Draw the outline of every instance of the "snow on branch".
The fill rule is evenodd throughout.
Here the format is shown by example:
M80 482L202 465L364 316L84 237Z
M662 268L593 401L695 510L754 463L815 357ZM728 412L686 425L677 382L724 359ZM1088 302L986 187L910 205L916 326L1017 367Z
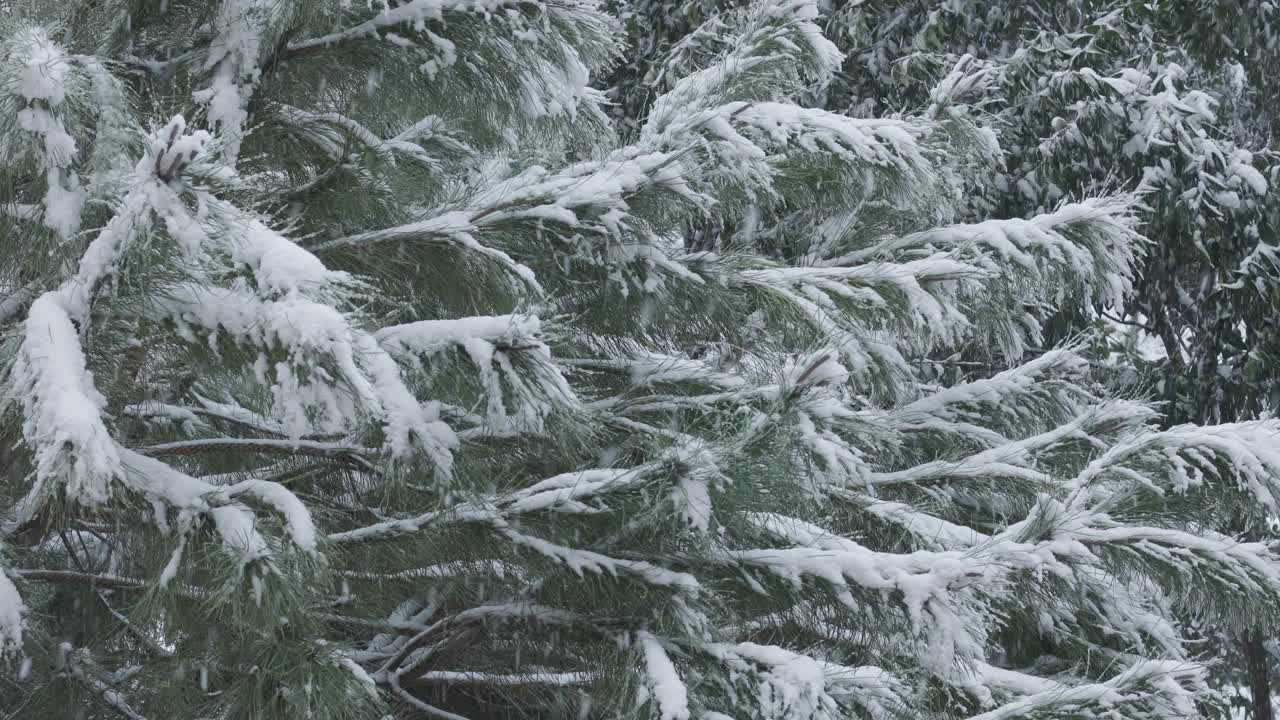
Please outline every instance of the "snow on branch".
M496 503L505 514L515 515L554 508L557 512L597 512L598 509L584 504L580 500L597 497L608 492L636 484L644 478L646 468L610 469L601 468L567 473L548 478L516 491Z
M203 69L213 71L209 86L193 93L195 101L206 106L209 123L220 128L223 154L228 164L234 167L238 159L244 135L244 125L248 118L248 101L261 74L260 60L273 44L272 29L278 27L292 11L292 3L284 0L222 0L213 24L215 32Z
M375 333L378 343L397 356L434 355L452 347L465 345L471 341L482 340L498 348L510 351L530 350L543 347L541 323L536 315L513 314L497 316L477 316L448 320L427 320L383 328Z
M1063 520L1064 526L1055 532L1055 539L1074 542L1117 558L1126 556L1138 561L1155 575L1163 571L1172 573L1174 578L1196 578L1199 582L1213 584L1214 601L1229 605L1234 595L1253 598L1280 596L1280 566L1266 543L1248 542L1203 529L1195 533L1167 528L1120 525L1102 514Z
M475 523L492 527L501 522L501 515L490 507L468 504L455 506L446 510L431 511L407 518L392 519L353 529L329 534L328 541L337 544L372 542L420 532L426 529L434 529L454 524Z
M741 11L714 16L701 28L700 41L715 35L723 35L711 47L724 53L712 58L699 57L700 53L689 53L690 45L676 48L658 76L667 80L682 74L669 90L657 99L643 130L643 135L657 135L686 117L733 98L725 96L732 90L749 89L756 96L742 99L771 100L780 94L795 89L801 76L808 76L823 87L838 69L843 57L833 43L825 37L816 23L820 15L817 4L809 0L771 0L751 4Z
M554 224L608 238L621 239L630 233L636 221L631 218L629 200L646 189L659 189L694 204L708 199L689 187L677 153L657 152L638 146L628 146L613 152L604 159L576 163L553 172L537 166L485 188L472 202L473 212L470 220L479 227L505 228L515 224Z
M918 141L926 132L925 128L905 121L855 118L785 103L757 102L729 104L716 111L716 118L699 124L728 142L741 143L744 136L751 138L748 144L758 147L774 144L836 158L855 166L890 168L907 184L931 185L932 166L925 158Z
M1086 408L1071 420L1052 426L1049 430L993 446L977 454L954 460L935 460L902 470L872 474L868 481L874 485L890 485L904 483L919 483L971 479L1000 478L1016 479L1042 486L1054 484L1053 476L1037 467L1036 459L1064 446L1080 443L1099 450L1107 444L1101 439L1122 434L1149 419L1146 406L1117 401Z
M541 323L536 314L470 317L447 320L428 320L384 328L374 335L380 345L393 355L420 365L422 356L431 357L455 347L463 349L478 372L487 397L487 420L491 427L507 430L521 429L539 432L544 420L557 405L574 404L576 399L567 379L562 375L542 337ZM516 417L509 419L504 400L504 383L520 405ZM518 359L524 367L532 366L527 373L518 371L516 365Z
M904 707L902 695L906 688L900 680L884 669L874 666L848 667L795 652L782 647L747 642L734 644L708 644L703 649L735 672L758 681L756 688L759 716L765 720L786 720L794 718L842 717L848 714L847 705L858 706L876 720L887 720L898 715Z
M23 639L24 620L28 610L7 570L0 567L0 656L6 655L22 647Z
M517 281L514 287L539 293L541 289L532 270L501 250L484 245L475 239L476 225L472 223L473 212L452 211L407 224L359 233L319 243L312 248L316 253L323 254L345 250L368 251L382 243L401 241L438 245L455 248L487 258L506 271L509 277Z
M48 482L60 482L71 500L92 506L104 503L110 495L110 482L122 475L119 456L101 415L105 400L94 384L80 340L93 298L100 284L115 268L135 237L149 225L152 209L167 202L171 192L164 177L155 171L162 168L174 169L177 162L195 159L209 136L201 131L184 135L185 123L179 115L151 139L151 152L137 164L135 187L124 197L116 214L89 244L80 260L77 273L58 288L37 298L28 311L21 345L11 378L24 407L23 435L36 452L37 486L28 499L37 499ZM34 506L24 505L23 513L36 511ZM175 158L167 166L163 160L171 155Z
M640 142L647 147L708 158L704 166L689 162L691 169L686 173L695 188L715 197L740 195L755 203L775 204L793 192L795 202L837 202L842 207L855 207L859 201L874 198L900 207L928 202L940 182L921 142L931 131L931 126L916 121L859 119L782 102L760 101L751 102L733 101L682 114L659 132L643 135Z
M962 549L974 547L989 540L988 536L967 526L953 523L921 511L908 504L879 500L846 490L838 489L829 492L861 506L866 511L886 521L903 528L928 546L937 549Z
M27 105L17 115L18 127L37 136L42 146L41 163L45 171L46 189L43 205L43 218L45 225L54 230L64 239L70 239L80 228L82 210L87 196L72 166L78 155L77 143L67 130L63 113L73 61L43 28L34 27L21 30L8 38L2 55L17 65L17 76L8 89Z
M85 647L74 651L70 643L64 642L59 647L59 651L62 655L61 660L64 665L64 671L73 679L98 696L100 700L116 714L128 720L147 720L147 718L133 709L123 695L110 684L99 677L87 667L92 664L89 658L89 652Z
M1117 707L1156 706L1162 714L1175 717L1193 717L1199 714L1195 700L1200 693L1207 689L1204 667L1179 661L1146 660L1135 664L1103 682L1077 685L1065 685L1049 680L1001 671L997 678L1027 694L989 711L973 716L968 720L1006 720L1028 716L1041 710L1081 713L1094 709L1107 713L1114 712ZM1008 683L1015 676L1019 682Z
M151 457L169 457L213 453L240 452L240 453L320 457L348 462L360 468L370 468L377 451L373 449L341 444L297 439L211 437L176 441L135 448L138 453Z
M107 402L93 383L77 331L67 307L67 299L60 293L47 293L36 300L28 311L22 345L13 369L12 383L24 407L23 435L36 454L36 485L32 497L43 495L45 485L56 482L65 487L68 498L89 505L102 505L110 496L110 483L123 473L116 446L101 414ZM19 513L20 522L30 517L38 507L24 504Z
M617 577L619 571L631 574L655 586L672 587L683 592L697 592L701 586L697 578L688 573L670 570L645 561L613 558L596 552L563 546L540 538L519 532L501 523L496 526L498 534L518 545L527 547L546 557L561 563L581 577L585 571Z
M1075 477L1076 496L1072 499L1073 506L1097 508L1105 505L1116 484L1136 483L1158 495L1168 493L1185 494L1211 485L1216 488L1232 485L1274 514L1280 509L1280 421L1268 419L1211 426L1180 425L1167 430L1135 433L1117 443L1091 462Z
M289 123L305 129L314 135L314 139L320 146L333 149L334 159L342 160L346 149L344 138L351 138L369 150L386 159L393 160L398 155L414 160L431 169L438 169L438 162L419 144L397 137L386 139L381 138L354 119L337 112L314 113L284 104L275 104L274 109ZM412 133L413 128L406 132Z
M424 682L454 685L471 685L504 687L528 685L555 687L564 687L592 685L601 680L601 674L589 672L538 672L510 674L502 674L468 671L433 670L415 676L416 679Z
M803 577L810 577L824 581L832 587L838 600L852 609L857 609L858 602L849 590L849 581L867 590L878 591L896 590L901 593L903 606L914 628L928 637L931 657L921 657L921 661L945 675L949 674L953 658L981 657L984 631L967 599L958 591L970 585L990 581L994 568L980 559L972 559L957 551L896 554L873 551L851 540L799 519L771 513L756 513L747 518L759 529L793 542L795 547L720 551L725 560L766 570L789 582L799 591Z
M661 720L689 720L690 714L687 689L661 642L649 632L637 632L636 637L643 651L648 682L648 694L652 697L660 712Z
M318 411L323 428L340 429L351 421L344 409L360 408L382 421L387 433L387 447L394 456L404 456L416 445L433 461L439 481L446 481L452 469L452 450L458 442L452 430L438 418L437 408L420 404L404 383L396 363L371 335L353 327L346 316L332 306L291 295L278 300L264 300L242 289L188 286L174 288L159 309L191 337L191 326L225 334L232 342L285 348L292 360L274 366L276 413L292 439L313 433L313 411ZM339 387L323 375L305 376L305 369L322 362L332 363L345 384Z
M537 0L484 0L477 2L470 0L410 0L393 8L386 6L369 19L342 31L319 37L289 43L286 47L287 55L297 55L318 49L330 47L361 38L376 37L378 32L386 28L403 25L408 25L419 31L425 30L427 21L441 22L445 13L466 12L493 14L504 8L517 7L523 4L538 5Z
M1086 297L1094 302L1120 305L1132 290L1135 265L1143 252L1146 240L1137 233L1131 202L1125 198L1094 198L1083 202L1064 205L1051 213L1038 215L1030 219L987 220L976 224L947 226L888 240L859 251L821 262L827 266L843 266L917 249L952 252L956 257L992 270L1012 266L1040 285L1056 285L1062 288L1052 301L1062 302L1068 282L1084 288Z
M926 350L934 344L958 338L971 324L955 297L960 285L988 277L990 272L941 255L903 263L875 263L849 268L785 267L761 267L735 271L725 278L730 285L764 292L786 303L829 344L838 349L854 377L864 377L880 366L905 370L906 360L902 353L909 350ZM888 331L910 328L910 333Z
M640 347L634 347L616 357L593 359L565 359L560 362L578 368L626 372L635 387L647 387L667 383L694 383L724 389L737 389L746 386L745 378L722 371L707 360L659 353Z
M451 78L443 73L462 62L467 71L502 75L489 78L502 96L492 99L489 110L497 103L521 112L528 119L562 115L581 120L583 115L592 115L590 123L602 122L598 107L603 98L588 82L591 68L614 53L616 45L608 33L613 29L593 12L595 5L577 0L409 0L395 7L387 6L368 19L346 29L323 36L287 43L270 62L313 54L324 49L362 40L385 40L391 52L402 51L425 77L445 85ZM484 36L503 37L502 63L494 62L487 43L479 42L466 30L450 33L453 25L481 25Z
M511 529L508 521L526 513L549 511L564 513L595 513L602 509L583 502L614 492L636 487L654 477L665 473L665 462L672 460L696 464L699 459L695 454L683 453L678 449L667 453L651 463L631 468L597 468L558 474L501 496L487 498L482 502L460 504L446 510L431 511L414 517L388 520L353 530L331 534L328 539L335 543L374 541L460 523L473 523L489 527L504 535Z
M953 338L969 325L968 319L956 308L947 304L952 298L951 281L981 279L989 276L988 272L944 256L900 263L872 263L849 268L779 267L741 270L729 278L732 284L789 291L821 309L831 323L844 325L836 311L852 306L855 311L861 310L863 326L876 327L899 324L922 330L931 330L940 339Z
M483 180L462 209L454 210L408 224L365 232L320 243L314 248L319 254L346 249L367 251L381 242L403 241L454 246L489 257L535 292L541 292L532 272L502 251L481 243L477 238L487 235L511 239L520 235L548 236L559 241L553 253L596 265L615 266L638 261L696 281L701 279L669 258L647 237L652 223L670 219L636 216L631 205L641 193L664 192L675 201L663 213L678 214L713 202L710 197L690 187L689 169L679 159L682 152L654 152L652 148L627 146L600 160L579 162L552 172L538 165L503 180ZM546 250L538 247L538 256L546 255Z
M1059 348L1045 353L1030 361L985 378L949 386L894 409L891 413L894 418L907 425L920 424L932 419L950 422L974 423L986 427L1016 427L1043 418L1047 411L1052 412L1055 407L1071 414L1092 400L1078 383L1089 371L1088 361L1071 348Z
M166 533L170 531L169 509L178 510L179 545L158 580L160 586L166 586L177 572L188 532L193 529L192 520L201 517L209 519L222 542L224 549L242 565L270 563L272 554L267 541L258 531L256 515L246 507L232 502L235 495L252 495L281 513L293 542L305 552L316 552L316 535L308 509L293 493L277 483L253 480L226 487L212 485L187 475L159 461L117 446L122 468L120 480L125 487L152 502L157 526ZM262 571L256 570L251 577L254 597L260 602L264 588ZM123 587L144 586L141 582L125 578L120 580ZM31 506L37 488L23 502ZM60 580L42 575L35 579ZM204 591L196 591L196 595L205 597ZM90 578L91 584L104 584Z

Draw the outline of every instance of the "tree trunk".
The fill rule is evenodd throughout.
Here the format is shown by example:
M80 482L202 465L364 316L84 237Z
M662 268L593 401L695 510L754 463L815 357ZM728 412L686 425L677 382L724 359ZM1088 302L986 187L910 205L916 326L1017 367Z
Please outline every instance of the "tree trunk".
M1248 631L1244 638L1244 649L1249 685L1252 696L1253 720L1274 720L1271 702L1269 660L1263 641L1263 636L1260 629L1255 628Z

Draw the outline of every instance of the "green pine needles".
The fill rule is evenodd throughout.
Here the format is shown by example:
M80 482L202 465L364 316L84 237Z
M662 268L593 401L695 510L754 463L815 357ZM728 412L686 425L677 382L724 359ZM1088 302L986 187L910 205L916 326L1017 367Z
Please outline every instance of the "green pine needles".
M1160 429L1152 407L1102 391L1077 343L1044 350L1047 317L1064 308L1123 305L1146 247L1129 197L1093 196L1023 219L969 221L962 213L1004 156L992 130L939 104L917 114L858 118L816 107L844 61L809 0L757 0L714 15L664 58L645 115L615 122L593 80L627 59L620 22L588 0L220 0L20 0L0 5L0 436L5 518L0 634L10 673L0 692L14 718L598 718L824 720L839 718L1166 718L1198 715L1212 699L1180 618L1235 622L1270 615L1280 596L1280 556L1213 530L1276 512L1280 497L1280 422ZM958 349L979 346L998 364L988 372L939 373Z

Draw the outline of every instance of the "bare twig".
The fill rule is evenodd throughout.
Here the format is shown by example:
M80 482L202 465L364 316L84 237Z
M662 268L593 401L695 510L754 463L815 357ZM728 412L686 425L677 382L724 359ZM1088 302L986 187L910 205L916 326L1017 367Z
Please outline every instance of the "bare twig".
M1100 311L1101 315L1111 321L1124 325L1136 327L1144 330L1153 334L1157 334L1157 330L1149 324L1140 323L1135 321L1124 319L1108 313L1105 311Z

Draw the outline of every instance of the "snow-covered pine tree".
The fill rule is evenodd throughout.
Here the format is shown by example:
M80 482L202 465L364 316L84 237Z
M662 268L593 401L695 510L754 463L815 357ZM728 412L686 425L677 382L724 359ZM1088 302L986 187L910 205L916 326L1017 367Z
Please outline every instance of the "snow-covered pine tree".
M964 215L1031 216L1069 197L1121 186L1138 189L1142 196L1139 231L1155 240L1137 273L1137 290L1125 305L1082 316L1068 310L1058 324L1072 331L1096 323L1115 383L1139 385L1164 401L1166 423L1215 421L1278 411L1276 308L1279 205L1272 190L1280 176L1273 150L1280 132L1273 113L1277 86L1266 74L1280 62L1280 6L1272 2L1140 2L1135 0L917 3L910 0L836 4L827 31L849 55L828 102L857 113L933 105L943 112L994 114L1008 161ZM1252 635L1246 653L1255 667L1265 655L1256 630L1226 629L1228 636ZM1267 706L1265 672L1249 671L1260 719ZM1232 523L1220 529L1259 537L1271 534L1264 525ZM1216 663L1228 688L1243 683L1243 668L1231 679L1231 663Z
M1280 59L1279 7L1273 3L1089 1L931 4L891 1L842 4L829 18L829 32L849 54L829 106L859 113L928 105L942 112L993 114L997 119L1008 166L986 186L966 215L1031 216L1070 198L1127 186L1141 195L1140 232L1157 240L1137 274L1138 289L1124 306L1108 310L1116 346L1158 389L1171 420L1198 422L1231 419L1280 409L1271 367L1280 350L1275 344L1276 230L1280 207L1270 190L1280 173L1272 150L1279 131L1266 107L1274 103L1274 84L1261 76Z
M629 144L617 142L588 80L620 57L613 20L582 0L347 2L136 0L8 3L3 19L0 271L7 532L0 623L17 679L4 685L5 706L34 717L221 718L532 717L813 720L840 717L1178 717L1196 714L1204 677L1172 620L1175 611L1223 616L1270 613L1280 589L1280 564L1269 548L1207 531L1224 516L1273 512L1280 497L1276 423L1156 429L1148 406L1102 396L1070 346L967 383L940 385L931 369L950 346L981 341L1016 359L1039 342L1041 316L1061 304L1121 302L1143 243L1125 202L1096 198L1026 219L954 223L969 172L995 162L991 134L948 115L860 120L792 103L826 84L841 60L808 1L760 0L705 23L663 71L671 81ZM735 228L689 253L683 235L691 226Z

